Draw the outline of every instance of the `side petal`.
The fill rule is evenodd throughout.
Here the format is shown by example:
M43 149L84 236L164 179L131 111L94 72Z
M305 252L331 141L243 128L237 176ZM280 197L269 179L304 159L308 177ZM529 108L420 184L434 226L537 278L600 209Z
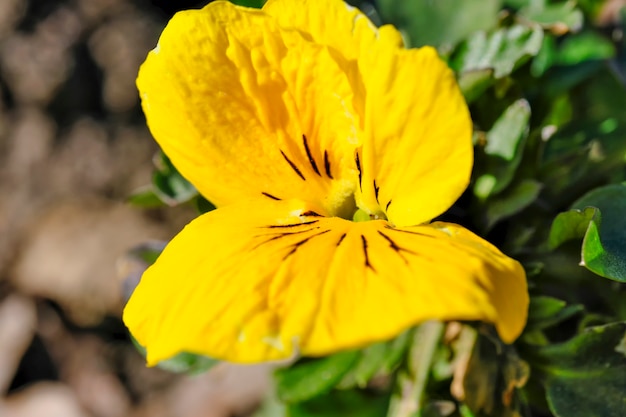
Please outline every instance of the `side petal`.
M157 261L144 275L125 309L124 321L138 341L147 348L149 364L153 364L184 351L236 362L250 363L291 357L298 352L312 357L391 338L407 328L427 319L484 320L495 324L504 341L510 342L518 336L524 326L528 301L524 272L518 263L504 256L490 245L464 229L448 224L396 229L381 221L355 223L337 218L323 218L311 207L299 201L260 201L219 208L194 220L171 242Z
M349 224L330 261L326 261L325 282L311 332L302 338L301 351L311 356L322 355L341 349L358 347L376 341L390 339L409 327L430 319L481 321L493 323L503 341L510 344L521 334L526 322L529 301L525 273L519 263L503 254L490 244L462 227L453 224L437 223L426 226L395 228L382 220ZM338 228L343 220L328 219L329 227ZM308 260L303 250L299 255L303 267ZM280 293L285 297L290 297L284 290ZM316 263L324 262L319 258Z
M140 70L137 82L148 124L154 137L181 173L197 187L201 193L218 206L263 195L276 199L301 198L321 204L331 214L341 214L344 203L354 205L352 195L355 187L354 150L360 143L358 117L352 107L352 90L345 74L327 47L309 42L300 32L281 28L274 18L259 10L238 7L218 0L201 10L180 11L167 25L155 50L150 53Z
M362 92L365 109L364 121L365 141L359 156L362 170L358 206L371 214L384 213L391 222L399 226L415 225L429 221L449 208L465 189L469 183L473 160L473 151L471 138L472 124L466 104L452 73L433 48L426 47L419 49L401 50L390 48L377 48L361 58L359 65L364 86Z

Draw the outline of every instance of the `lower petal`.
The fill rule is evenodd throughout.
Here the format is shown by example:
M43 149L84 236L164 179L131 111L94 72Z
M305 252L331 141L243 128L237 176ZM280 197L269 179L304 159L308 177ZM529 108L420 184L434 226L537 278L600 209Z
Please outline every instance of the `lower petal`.
M337 218L325 218L318 215L315 208L297 200L283 201L259 200L218 209L194 220L171 242L153 266L147 270L125 309L124 321L138 341L147 348L149 364L155 364L180 352L195 353L229 361L247 363L288 358L299 352L304 355L318 356L391 338L407 328L427 319L453 320L482 320L494 323L505 341L510 342L518 336L524 326L528 301L524 272L518 263L503 255L492 246L459 226L441 223L400 229L392 228L384 221L356 223Z

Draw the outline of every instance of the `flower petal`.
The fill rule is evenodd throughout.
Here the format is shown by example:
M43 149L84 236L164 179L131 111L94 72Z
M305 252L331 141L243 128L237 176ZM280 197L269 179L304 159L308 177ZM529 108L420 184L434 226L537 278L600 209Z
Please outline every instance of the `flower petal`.
M345 58L349 60L357 59L376 44L397 48L403 46L403 41L399 32L392 25L386 25L378 28L358 9L340 0L302 0L298 1L286 0L268 0L264 6L263 11L275 17L282 27L297 29L309 35L313 42L329 46L336 50Z
M229 205L199 217L174 238L154 265L146 272L125 309L124 321L138 341L147 348L149 364L154 364L183 351L236 362L257 362L291 357L299 350L303 355L318 356L391 338L407 328L427 319L484 320L495 324L503 340L510 342L518 336L524 326L528 299L523 271L518 263L504 256L492 246L459 226L444 224L396 229L381 221L354 223L338 218L321 218L312 206L297 200L283 201L256 200L246 203Z
M269 0L263 10L276 18L281 26L296 28L310 35L314 42L332 46L348 61L344 66L354 90L353 107L361 114L359 129L365 131L365 142L358 161L361 169L361 195L357 197L360 207L371 214L385 213L392 222L402 226L419 224L432 219L450 207L468 185L473 161L473 153L471 139L472 125L466 105L453 74L432 48L404 50L399 32L391 26L375 27L363 13L339 0L305 0L298 2L286 0Z
M472 125L467 106L451 71L431 47L417 49L401 50L390 48L378 48L362 58L359 66L363 77L365 109L365 141L360 155L361 171L361 195L357 197L359 207L371 213L384 213L391 222L399 226L415 225L431 220L450 207L466 188L469 183L473 160Z
M274 199L303 198L321 205L331 214L341 214L345 204L354 206L352 194L356 185L356 171L354 167L354 149L360 145L358 117L352 107L352 91L346 75L327 47L309 42L300 32L281 28L272 17L258 10L239 7L218 0L202 9L178 13L163 31L158 45L141 68L137 82L148 124L155 138L180 172L197 187L202 194L218 206L263 195Z

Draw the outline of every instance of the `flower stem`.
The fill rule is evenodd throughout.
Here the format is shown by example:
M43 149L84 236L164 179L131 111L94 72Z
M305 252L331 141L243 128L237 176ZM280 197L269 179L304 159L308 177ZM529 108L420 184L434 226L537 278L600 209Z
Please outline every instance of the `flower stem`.
M399 373L397 380L397 392L392 396L388 412L387 417L414 417L419 416L422 408L423 395L425 390L434 355L443 334L444 326L443 322L433 321L428 321L417 327L414 335L414 339L410 349L407 364L407 371Z

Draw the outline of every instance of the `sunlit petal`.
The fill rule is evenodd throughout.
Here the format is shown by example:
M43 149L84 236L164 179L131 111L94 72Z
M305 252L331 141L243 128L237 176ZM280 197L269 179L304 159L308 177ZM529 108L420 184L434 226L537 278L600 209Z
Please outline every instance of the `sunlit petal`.
M153 364L183 351L236 362L256 362L290 357L296 353L312 356L323 355L393 337L409 327L427 319L481 320L494 323L505 341L510 342L518 336L525 322L527 301L524 272L518 263L504 256L492 246L459 226L444 224L397 229L382 221L355 223L341 219L320 217L316 208L298 200L284 201L259 200L218 209L194 220L172 241L155 264L146 272L125 310L124 320L136 339L147 348L149 364Z
M328 47L310 42L300 32L281 28L274 18L258 10L237 7L227 2L214 2L203 9L178 13L166 27L155 50L150 53L139 74L138 85L149 127L162 148L182 174L196 186L203 195L219 206L243 199L263 196L274 199L305 198L324 207L329 214L344 214L352 209L357 174L354 165L354 149L360 145L359 118L352 105L352 90L346 74Z
M385 213L392 223L402 226L414 225L429 221L449 208L463 192L469 183L473 160L472 135L472 124L467 107L451 71L432 48L426 47L420 49L398 50L380 48L367 57L361 67L364 88L363 92L365 105L365 141L359 156L362 174L358 200L360 207L371 213Z

